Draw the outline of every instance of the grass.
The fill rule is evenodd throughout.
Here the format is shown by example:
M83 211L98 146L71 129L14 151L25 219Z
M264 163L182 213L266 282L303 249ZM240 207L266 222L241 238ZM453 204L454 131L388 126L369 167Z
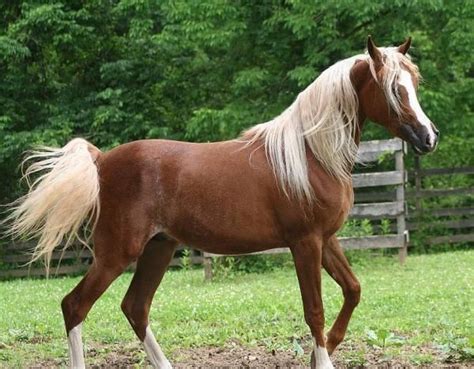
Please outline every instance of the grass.
M409 356L403 359L414 364L428 364L437 359L422 349L427 346L434 347L452 360L472 359L474 323L473 296L474 264L474 250L428 255L410 256L402 267L392 258L363 258L353 267L362 284L362 300L352 319L346 340L348 347L354 347L343 354L346 362L355 364L364 362L364 349L382 350L386 356ZM303 343L308 340L309 330L304 322L301 300L294 270L289 267L262 274L239 275L209 283L203 282L203 270L172 270L167 273L154 301L151 314L151 325L166 354L172 359L178 349L205 346L223 346L234 340L247 346L264 345L269 349L294 350L295 340ZM79 282L80 277L45 280L17 280L0 282L0 366L23 367L35 362L53 359L55 364L66 365L67 350L60 306L62 297ZM130 282L131 274L125 274L119 278L97 303L89 314L83 329L86 350L92 347L102 347L95 356L97 360L118 348L134 344L136 339L120 310L120 302ZM328 276L324 274L323 289L327 325L331 324L339 310L342 300L339 288ZM137 357L143 360L144 354L133 345Z

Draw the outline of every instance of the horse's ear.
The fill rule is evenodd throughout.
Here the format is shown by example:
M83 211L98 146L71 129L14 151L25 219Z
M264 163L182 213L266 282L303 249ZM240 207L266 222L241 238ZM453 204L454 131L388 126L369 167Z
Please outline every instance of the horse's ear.
M398 51L403 54L405 55L408 51L411 45L411 37L408 37L406 41L398 47Z
M370 56L374 62L375 65L381 65L382 63L382 55L381 51L377 48L372 39L370 35L368 37L367 45L367 49Z

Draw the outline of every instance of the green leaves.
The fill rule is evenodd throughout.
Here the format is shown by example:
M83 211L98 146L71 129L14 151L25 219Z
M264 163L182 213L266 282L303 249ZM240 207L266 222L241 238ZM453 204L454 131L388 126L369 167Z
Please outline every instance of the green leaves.
M298 341L297 338L293 338L293 351L296 357L297 356L303 356L304 354L304 350Z
M264 93L265 82L268 81L269 75L268 70L258 67L254 67L252 68L244 69L236 73L234 81L232 88L238 95L250 94L254 96L260 93Z
M30 56L30 50L19 42L7 36L0 36L0 57L2 61L7 62L11 60L18 61L16 60L21 60L29 56Z
M367 330L366 335L366 339L368 344L375 347L381 348L385 348L389 346L398 346L403 344L406 340L403 336L398 336L392 332L385 329L379 329L375 331L373 330Z
M288 77L292 80L294 80L297 84L299 87L303 88L312 82L317 76L315 71L313 68L306 66L299 66L288 72Z
M221 110L204 108L195 111L186 128L186 133L185 138L194 141L217 141L221 139L229 139L238 135L248 122L247 118L251 119L247 115L247 114L231 107Z
M438 349L444 353L446 362L456 362L464 360L468 361L474 359L474 338L472 335L469 339L466 337L460 337L449 333L444 339L442 344L437 345Z

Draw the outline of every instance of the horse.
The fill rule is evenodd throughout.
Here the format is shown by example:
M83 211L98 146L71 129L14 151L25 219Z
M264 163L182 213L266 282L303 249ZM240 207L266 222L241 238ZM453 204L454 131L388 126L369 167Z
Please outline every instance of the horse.
M82 227L88 225L93 243L93 260L88 271L77 286L61 302L68 342L70 367L85 368L81 331L83 322L94 303L117 277L134 261L137 268L120 307L141 342L154 368L172 368L151 330L148 317L152 300L178 244L185 244L206 252L221 254L244 254L288 246L292 254L303 303L305 320L313 337L312 368L324 369L333 368L330 356L344 337L352 314L360 299L361 287L348 262L336 237L354 201L351 174L365 121L369 119L383 126L392 134L410 143L418 154L431 153L437 146L439 132L420 106L416 95L421 74L408 55L411 37L397 47L378 48L369 35L366 53L339 61L321 73L280 115L269 121L252 127L233 140L211 143L194 143L152 139L129 142L104 153L83 138L75 138L61 148L45 148L31 153L27 160L34 159L23 175L34 175L29 192L15 203L7 219L10 234L16 237L25 236L39 238L32 260L44 257L48 268L52 250L61 243L69 245L74 238L83 236ZM340 285L344 298L342 308L326 337L324 331L324 313L321 292L321 267Z

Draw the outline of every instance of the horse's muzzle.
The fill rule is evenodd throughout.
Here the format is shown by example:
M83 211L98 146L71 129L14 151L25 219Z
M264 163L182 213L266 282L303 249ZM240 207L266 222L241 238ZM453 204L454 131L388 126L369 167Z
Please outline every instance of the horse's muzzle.
M428 129L424 125L415 131L409 124L403 124L401 127L401 131L404 139L411 144L415 152L421 155L429 153L435 150L438 144L439 132L437 129L433 129L434 137L430 133Z

